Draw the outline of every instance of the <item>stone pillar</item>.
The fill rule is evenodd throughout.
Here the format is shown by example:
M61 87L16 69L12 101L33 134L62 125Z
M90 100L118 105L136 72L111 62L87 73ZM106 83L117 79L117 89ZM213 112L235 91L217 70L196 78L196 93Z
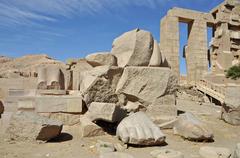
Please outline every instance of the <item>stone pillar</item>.
M179 21L178 17L168 15L161 20L160 33L160 48L163 55L165 56L168 63L168 66L175 72L178 77L178 79L180 79L179 60Z
M199 20L195 20L191 23L189 23L189 27L188 28L189 30L188 45L186 48L186 52L187 72L187 77L188 83L193 83L196 81L200 80L203 76L204 74L208 72L208 53L207 34L207 24L205 21Z

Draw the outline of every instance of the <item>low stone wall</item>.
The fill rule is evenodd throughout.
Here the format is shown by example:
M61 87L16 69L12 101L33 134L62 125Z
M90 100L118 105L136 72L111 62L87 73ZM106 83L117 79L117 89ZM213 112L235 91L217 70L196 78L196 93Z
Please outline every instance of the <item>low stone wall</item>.
M14 79L0 78L0 98L5 99L7 96L8 98L8 90L11 89L36 89L37 81L37 79L35 78L20 78Z

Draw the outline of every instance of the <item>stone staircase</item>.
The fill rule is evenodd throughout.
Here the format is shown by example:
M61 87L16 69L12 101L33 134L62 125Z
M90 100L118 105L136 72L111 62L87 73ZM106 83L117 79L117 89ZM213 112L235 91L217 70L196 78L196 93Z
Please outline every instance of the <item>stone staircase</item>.
M196 82L196 88L200 91L216 99L222 103L224 103L226 91L226 89L225 85L217 85L212 83L205 80L199 80L201 81Z

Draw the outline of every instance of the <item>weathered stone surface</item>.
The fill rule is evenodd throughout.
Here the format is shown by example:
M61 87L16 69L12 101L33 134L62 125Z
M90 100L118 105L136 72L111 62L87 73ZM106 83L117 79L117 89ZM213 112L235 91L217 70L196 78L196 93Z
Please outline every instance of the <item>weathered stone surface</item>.
M61 90L65 89L65 79L63 73L61 69L61 66L53 64L52 65L48 65L43 67L39 67L38 70L38 82L37 89L44 89L42 90L51 89L58 90L63 89Z
M162 149L160 150L156 150L151 152L150 155L154 158L184 158L184 156L181 152L170 149Z
M80 124L81 136L84 137L91 137L104 135L104 132L101 127L100 127L92 122L91 121L90 119L84 116L82 117L80 117Z
M72 113L82 113L84 110L85 106L83 102L82 97L78 96L37 96L35 97L28 97L20 99L18 105L20 109L34 109L35 112L42 113L55 113L59 112Z
M240 144L239 142L236 146L236 147L232 155L232 158L240 158Z
M126 150L128 146L127 145L127 144L120 143L116 143L115 142L114 147L116 150L116 151L120 152Z
M5 134L9 134L11 140L26 141L35 141L33 140L47 141L58 136L61 132L63 124L59 121L52 120L41 116L35 113L31 112L17 112L16 114L12 115L10 122L10 124Z
M174 134L180 135L181 136L187 139L192 140L209 140L213 139L213 134L211 130L202 122L192 114L190 113L184 113L186 114L182 114L177 118L179 119L175 122L174 129Z
M120 152L113 152L111 153L107 153L101 154L99 158L132 158L134 157L129 154Z
M150 60L149 65L149 66L154 67L160 67L160 66L162 63L162 58L158 42L155 40L154 39L154 44L153 53Z
M157 126L161 129L173 129L175 124L177 120L177 118L160 124Z
M123 109L124 109L128 112L138 112L139 110L142 106L142 104L141 103L137 101L137 102L128 101L126 105L126 106L123 107Z
M55 113L39 113L39 115L46 117L50 119L61 121L63 124L64 125L71 126L78 125L76 124L80 123L80 115L78 114L66 113L62 113L59 112Z
M0 76L4 78L10 78L29 77L33 77L37 74L37 70L39 66L51 64L55 65L59 65L63 67L65 67L65 64L59 61L57 61L51 58L46 55L42 54L38 55L29 55L18 58L16 58L12 60L8 60L8 62L1 63L0 70Z
M120 122L125 116L126 115L124 110L122 109L114 103L106 103L92 102L89 107L86 115L90 118L90 120L94 121L99 120L101 120L109 122Z
M77 61L76 64L75 63L72 67L71 65L72 75L72 89L75 90L80 90L80 85L82 78L80 77L80 73L86 71L92 70L93 68L93 66L89 64L86 60L82 59L81 59Z
M80 86L80 90L84 96L84 100L88 106L89 106L91 102L98 102L113 103L117 103L118 101L118 97L115 93L116 87L119 80L122 74L123 69L118 67L104 66L98 66L92 70L81 73L81 76L82 80Z
M222 119L228 123L234 125L240 125L240 87L228 87L226 91L225 101L225 105L224 103L223 108Z
M2 64L13 60L14 59L4 56L0 56L0 64Z
M1 100L0 101L0 117L1 119L1 115L4 111L4 106Z
M175 95L166 95L164 96L159 98L155 100L152 104L147 107L146 113L155 124L159 126L159 125L173 120L177 118L177 114L176 99Z
M105 142L98 140L97 144L96 145L96 146L98 153L102 154L105 153L110 153L115 151L115 149L114 144L107 142Z
M127 117L121 121L117 128L117 135L123 142L128 144L143 145L159 145L164 143L165 141L165 136L161 131L147 116L147 115L142 112L138 112L134 114L133 114L128 117Z
M156 98L160 98L161 96L174 93L178 82L176 77L169 68L149 67L129 67L125 68L122 76L117 86L116 92L118 93L122 93L128 96L128 98L137 98L142 102L148 103L149 104L153 103Z
M201 147L199 151L199 154L204 158L229 158L231 157L231 153L229 149L220 147L216 147L204 146L205 147Z
M153 52L153 48L154 42L151 33L143 30L136 29L125 33L119 37L114 40L111 53L115 55L117 58L118 62L118 66L122 67L129 66L148 66L150 60Z
M100 53L91 54L86 57L87 62L93 66L95 66L93 67L107 65L112 66L117 66L117 59L114 55L109 53L110 52L98 52Z

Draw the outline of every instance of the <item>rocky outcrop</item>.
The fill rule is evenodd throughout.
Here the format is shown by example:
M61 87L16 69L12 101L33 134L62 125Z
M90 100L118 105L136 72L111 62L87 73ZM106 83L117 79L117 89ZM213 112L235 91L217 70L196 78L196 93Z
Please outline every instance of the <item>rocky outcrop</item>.
M226 93L225 99L225 103L223 105L222 119L228 123L234 125L240 125L240 87L228 87Z
M123 142L128 144L143 145L160 145L164 143L165 141L165 136L161 131L147 116L147 115L142 112L137 112L127 117L121 121L117 128L117 135Z
M93 67L100 66L108 65L111 66L117 66L117 59L114 55L107 52L98 52L100 53L91 54L86 57L87 62L93 66Z
M118 66L122 67L129 66L148 66L153 52L153 48L154 42L153 38L150 32L138 29L136 29L125 33L119 37L114 40L111 53L117 57L118 65Z
M0 76L3 78L11 78L28 77L32 76L33 77L35 76L37 72L37 68L40 66L48 65L49 64L53 64L58 65L62 67L65 67L65 64L59 61L55 60L51 58L46 55L28 55L26 56L25 56L11 60L7 62L2 63L0 67Z
M61 132L63 124L59 121L52 120L45 117L43 117L35 113L31 112L17 112L16 114L12 115L10 122L10 124L6 132L10 137L11 140L24 141L33 141L37 140L42 141L47 141L58 136Z
M14 59L4 56L0 56L0 64L1 64L12 61ZM0 65L0 69L1 67L3 65Z
M117 86L116 92L121 93L127 96L127 98L131 101L138 100L143 103L149 105L155 101L156 99L161 97L165 95L172 94L175 92L177 84L177 78L169 68L151 67L126 67L124 70L123 74Z
M192 114L190 113L184 113L186 114L181 114L178 118L174 125L174 134L180 135L181 136L187 139L192 140L212 140L213 138L213 134L211 130L201 121Z
M118 97L116 93L115 93L117 85L118 82L122 74L123 69L118 67L104 66L99 66L89 71L84 71L86 72L81 73L81 78L80 91L82 92L85 101L88 106L93 102L115 103L119 102L118 101Z

